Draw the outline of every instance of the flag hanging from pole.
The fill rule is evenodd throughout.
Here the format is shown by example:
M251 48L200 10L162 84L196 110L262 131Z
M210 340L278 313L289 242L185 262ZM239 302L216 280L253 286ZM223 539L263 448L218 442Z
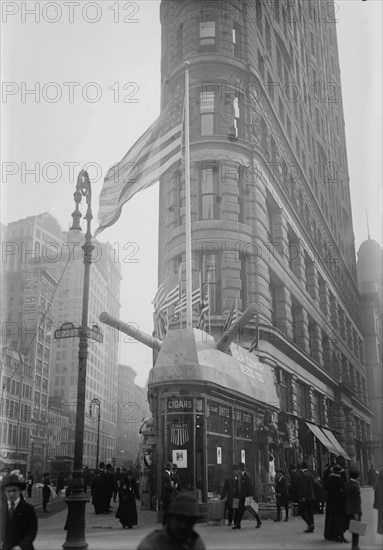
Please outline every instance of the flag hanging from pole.
M222 333L226 332L238 319L239 318L238 311L238 300L237 298L238 294L237 292L231 308L226 319L222 329Z
M109 169L106 175L100 197L98 218L99 226L95 233L95 237L108 227L114 224L120 217L122 206L138 192L143 190L154 184L168 170L172 169L181 160L182 152L182 133L184 98L184 93L180 91L175 96L174 100L165 107L160 115L156 120L136 142L120 162Z
M251 343L249 350L249 354L250 353L258 349L259 345L259 323L258 318L256 319L255 336L252 342Z
M197 326L198 329L205 331L206 329L206 325L208 324L208 320L210 313L209 295L207 291L202 301L200 303L200 311L199 320Z

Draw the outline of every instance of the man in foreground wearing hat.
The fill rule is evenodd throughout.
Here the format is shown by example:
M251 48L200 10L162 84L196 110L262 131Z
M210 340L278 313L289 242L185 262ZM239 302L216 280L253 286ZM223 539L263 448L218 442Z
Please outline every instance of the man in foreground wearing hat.
M25 483L22 476L11 475L3 479L3 488L6 501L1 503L2 508L1 512L1 531L2 539L0 543L2 550L34 550L33 541L35 540L37 532L37 519L34 507L25 501L21 491L25 489Z
M137 550L207 550L201 538L193 529L195 523L200 516L199 512L198 503L195 497L185 493L181 493L171 501L169 508L166 514L166 524L162 530L155 530L144 538L139 545Z

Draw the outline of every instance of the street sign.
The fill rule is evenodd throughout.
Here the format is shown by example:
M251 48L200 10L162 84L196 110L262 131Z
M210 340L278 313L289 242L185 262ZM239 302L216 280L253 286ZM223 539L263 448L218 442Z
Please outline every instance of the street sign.
M79 327L75 327L72 322L64 322L59 329L54 332L54 339L69 338L71 338L79 336Z
M93 325L90 327L86 327L85 335L82 327L76 327L70 322L63 323L59 329L54 332L54 339L70 338L77 337L85 336L98 342L103 343L103 336L100 329L99 325Z

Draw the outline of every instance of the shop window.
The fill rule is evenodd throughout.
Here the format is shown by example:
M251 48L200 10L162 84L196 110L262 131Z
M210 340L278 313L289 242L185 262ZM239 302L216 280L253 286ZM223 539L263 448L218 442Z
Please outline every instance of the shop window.
M216 50L216 21L206 21L199 23L199 29L200 51L205 53L207 52L211 52Z
M220 219L220 180L219 165L214 162L205 162L200 164L199 165L198 175L199 187L199 219L203 220L212 219Z
M252 439L253 431L253 419L252 414L242 410L237 410L233 409L234 434L237 438Z
M211 400L208 404L208 421L207 428L209 432L217 433L225 435L232 435L232 411L231 407L225 405Z

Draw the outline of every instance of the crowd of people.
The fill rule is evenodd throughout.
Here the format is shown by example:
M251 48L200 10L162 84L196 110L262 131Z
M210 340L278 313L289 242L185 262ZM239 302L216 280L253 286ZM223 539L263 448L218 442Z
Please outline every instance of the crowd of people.
M359 471L351 469L347 474L340 462L327 466L321 480L315 478L305 461L298 466L291 465L289 472L278 468L275 473L276 522L282 521L282 510L285 510L283 522L288 522L291 503L297 504L299 516L306 522L305 533L313 533L315 529L314 511L321 512L325 511L324 536L326 540L338 542L349 542L344 535L348 529L351 533L352 550L359 550L359 534L350 527L352 521L360 522L362 518L361 493L358 480ZM194 529L194 525L201 517L197 499L189 493L183 492L177 466L169 462L165 465L161 483L161 493L162 529L157 529L145 537L139 545L138 550L169 549L185 545L192 550L205 550L204 543ZM29 471L25 481L19 470L1 474L1 515L2 537L0 544L1 550L34 550L33 542L37 534L38 524L34 506L25 500L30 497L34 479ZM84 471L85 488L90 487L95 514L109 514L114 511L110 503L119 501L115 516L120 522L123 529L131 529L138 524L136 501L140 499L139 491L132 469L122 471L118 468L114 471L111 465L101 462L93 478ZM254 494L253 482L243 462L233 466L231 474L224 481L221 497L225 504L229 527L240 530L245 508L246 499ZM374 507L378 512L378 534L383 534L383 471L368 479L374 490ZM49 475L45 474L42 479L43 511L46 511L52 489ZM58 492L64 490L64 477L60 474L57 479L56 488ZM251 510L257 522L256 528L260 528L262 523L257 511ZM23 493L26 489L27 495L25 499Z

